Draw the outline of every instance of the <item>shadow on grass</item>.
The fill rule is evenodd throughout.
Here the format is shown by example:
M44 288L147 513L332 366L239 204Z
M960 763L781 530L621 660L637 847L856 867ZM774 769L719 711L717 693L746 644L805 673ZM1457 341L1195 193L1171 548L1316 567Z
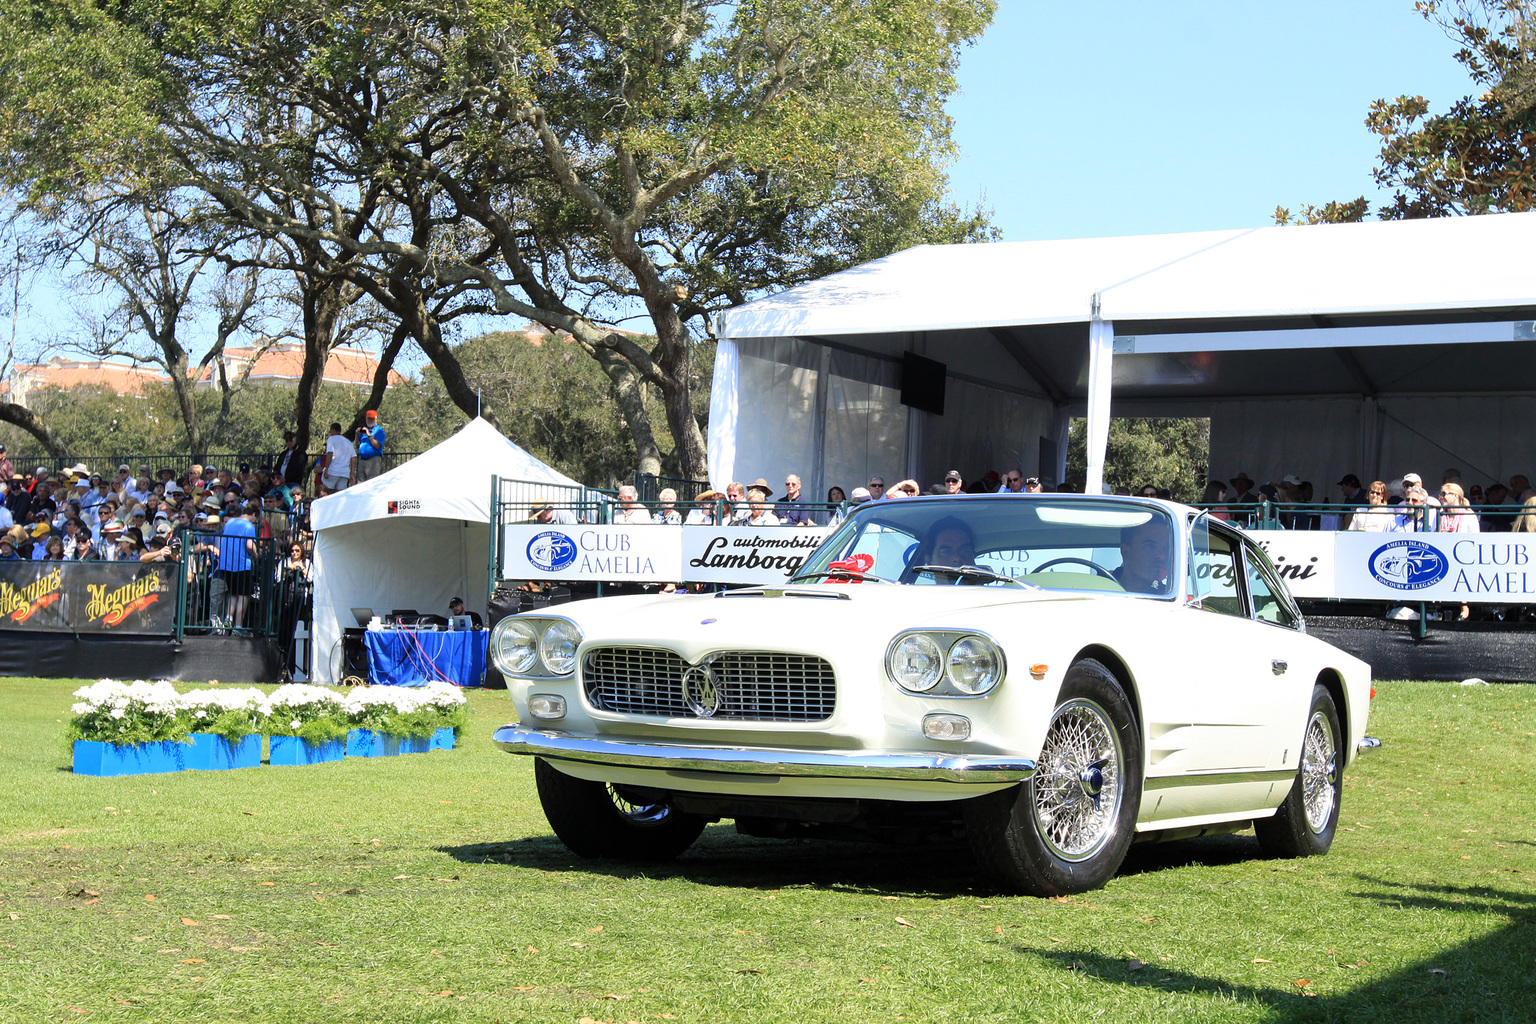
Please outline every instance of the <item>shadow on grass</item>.
M1536 940L1536 894L1484 888L1403 884L1362 876L1360 881L1379 888L1351 894L1389 907L1502 916L1511 923L1486 936L1444 950L1429 960L1414 961L1382 979L1352 986L1349 974L1354 965L1341 962L1336 976L1301 979L1285 976L1273 986L1250 985L1108 956L1090 950L1044 949L1015 945L1015 952L1069 971L1080 972L1107 984L1178 994L1210 995L1224 1002L1243 1001L1266 1006L1266 1024L1317 1022L1398 1022L1406 1020L1505 1021L1531 1020L1531 1007L1536 1005L1536 980L1527 969ZM1319 911L1348 914L1348 907L1340 905Z
M616 878L682 879L697 885L750 889L777 889L801 886L848 892L865 892L937 899L996 892L984 881L976 877L970 855L962 841L939 839L922 846L923 856L913 857L913 847L819 839L761 839L739 835L729 823L709 826L696 845L675 862L645 863L579 858L552 835L528 837L507 842L442 847L438 850L466 863L500 863L544 870L573 870ZM935 872L936 863L953 866L942 874Z
M941 899L959 895L1006 896L976 870L969 850L959 838L938 837L918 847L821 839L761 839L739 835L730 824L717 824L707 828L696 845L675 862L641 863L577 858L553 835L528 837L510 841L438 848L443 852L465 863L502 863L546 870L577 870L619 878L680 878L702 885L744 888L778 888L808 886L843 891L866 891ZM1165 843L1133 846L1118 874L1128 876L1194 866L1215 866L1264 859L1253 836L1226 835ZM935 865L948 865L938 876Z

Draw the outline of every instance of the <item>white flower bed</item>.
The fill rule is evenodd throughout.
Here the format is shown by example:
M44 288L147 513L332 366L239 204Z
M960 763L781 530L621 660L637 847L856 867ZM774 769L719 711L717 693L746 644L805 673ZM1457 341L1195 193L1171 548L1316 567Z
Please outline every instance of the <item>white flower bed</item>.
M205 688L179 693L170 682L100 680L74 692L72 730L82 738L131 743L184 736L188 731L203 731L199 725L234 715L249 721L240 731L296 732L307 723L325 718L366 728L383 728L403 716L417 719L460 715L466 698L457 687L438 681L423 687L356 687L342 694L328 687L304 684L283 685L269 694L250 687Z

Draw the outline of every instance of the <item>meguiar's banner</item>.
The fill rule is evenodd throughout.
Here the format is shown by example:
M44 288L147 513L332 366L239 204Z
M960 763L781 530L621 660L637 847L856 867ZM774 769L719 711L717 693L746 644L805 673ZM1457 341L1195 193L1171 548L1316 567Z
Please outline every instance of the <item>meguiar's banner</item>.
M62 632L149 635L174 633L175 611L175 574L180 568L178 563L100 562L49 562L5 559L0 562L0 628Z

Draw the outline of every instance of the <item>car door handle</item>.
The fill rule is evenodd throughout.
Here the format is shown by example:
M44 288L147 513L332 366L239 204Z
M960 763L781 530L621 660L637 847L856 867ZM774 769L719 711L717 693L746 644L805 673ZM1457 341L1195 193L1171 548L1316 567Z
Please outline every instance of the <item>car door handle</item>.
M1272 673L1278 676L1285 673L1288 668L1288 663L1280 659L1272 659Z

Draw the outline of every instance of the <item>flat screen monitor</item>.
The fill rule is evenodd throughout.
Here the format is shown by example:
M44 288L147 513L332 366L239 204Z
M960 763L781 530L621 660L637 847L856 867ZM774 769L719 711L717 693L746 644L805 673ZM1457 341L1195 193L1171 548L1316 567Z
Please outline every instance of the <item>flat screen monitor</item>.
M374 614L372 608L361 608L355 607L350 610L359 627L367 627L371 621Z

